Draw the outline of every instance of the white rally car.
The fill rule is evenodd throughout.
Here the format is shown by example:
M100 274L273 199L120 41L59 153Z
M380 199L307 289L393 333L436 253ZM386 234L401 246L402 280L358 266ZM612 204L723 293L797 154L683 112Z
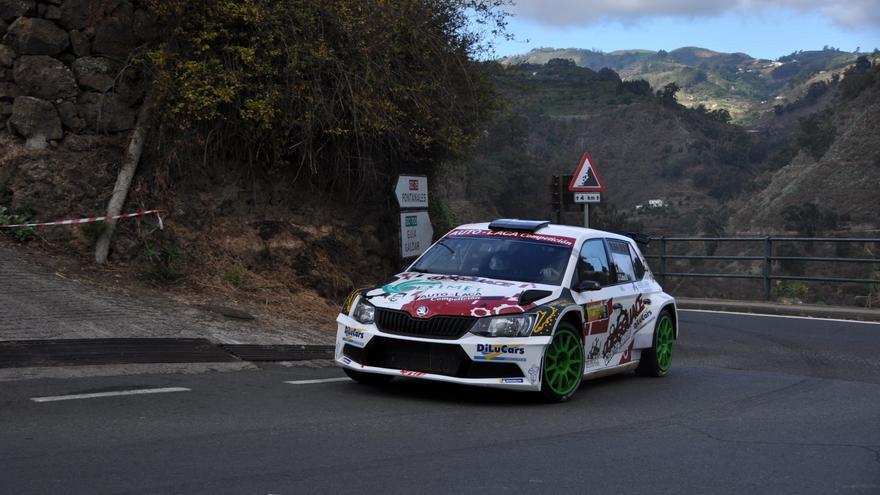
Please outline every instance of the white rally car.
M524 220L497 220L491 223L464 225L446 234L404 271L380 287L356 290L348 297L338 318L335 360L354 381L378 385L399 376L464 384L538 391L551 401L566 401L578 389L583 379L635 369L641 375L662 376L670 370L673 343L677 338L677 317L674 299L659 287L632 237L603 231Z

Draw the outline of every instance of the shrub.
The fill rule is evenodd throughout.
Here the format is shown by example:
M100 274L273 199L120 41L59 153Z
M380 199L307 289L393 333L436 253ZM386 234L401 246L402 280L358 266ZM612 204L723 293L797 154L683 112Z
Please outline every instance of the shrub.
M836 129L831 120L831 114L826 111L822 112L818 112L808 117L800 119L798 129L796 140L798 145L805 150L817 161L821 159L834 141L836 134Z
M243 279L243 269L239 266L234 266L223 273L223 278L226 282L235 287L240 287L242 283Z
M0 225L11 225L29 223L32 219L30 213L21 211L15 212L8 211L8 207L0 206ZM1 230L10 234L16 241L23 243L30 241L37 236L36 230L31 227L21 227L23 228L5 229Z
M175 244L159 245L148 245L146 247L145 252L149 265L149 273L160 280L167 281L173 280L179 277L177 269L177 265L180 255L179 250Z

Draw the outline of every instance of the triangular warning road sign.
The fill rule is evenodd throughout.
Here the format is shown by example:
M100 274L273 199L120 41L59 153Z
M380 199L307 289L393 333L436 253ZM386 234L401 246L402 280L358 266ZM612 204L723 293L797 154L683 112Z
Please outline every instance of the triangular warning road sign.
M589 154L585 152L575 173L573 176L568 188L572 192L603 192L605 188L604 182L600 176Z

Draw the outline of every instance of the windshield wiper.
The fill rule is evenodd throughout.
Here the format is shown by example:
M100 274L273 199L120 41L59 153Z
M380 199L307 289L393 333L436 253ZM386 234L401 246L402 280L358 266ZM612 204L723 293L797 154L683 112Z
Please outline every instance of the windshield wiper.
M446 244L446 240L445 239L437 242L437 246L438 245L442 246L451 252L453 255L456 254L455 250Z

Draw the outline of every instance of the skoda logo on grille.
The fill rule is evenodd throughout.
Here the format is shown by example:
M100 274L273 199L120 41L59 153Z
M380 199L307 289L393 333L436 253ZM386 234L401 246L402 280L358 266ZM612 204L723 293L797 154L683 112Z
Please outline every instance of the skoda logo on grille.
M427 307L425 306L419 306L416 310L416 315L420 317L423 317L427 315L429 311Z

